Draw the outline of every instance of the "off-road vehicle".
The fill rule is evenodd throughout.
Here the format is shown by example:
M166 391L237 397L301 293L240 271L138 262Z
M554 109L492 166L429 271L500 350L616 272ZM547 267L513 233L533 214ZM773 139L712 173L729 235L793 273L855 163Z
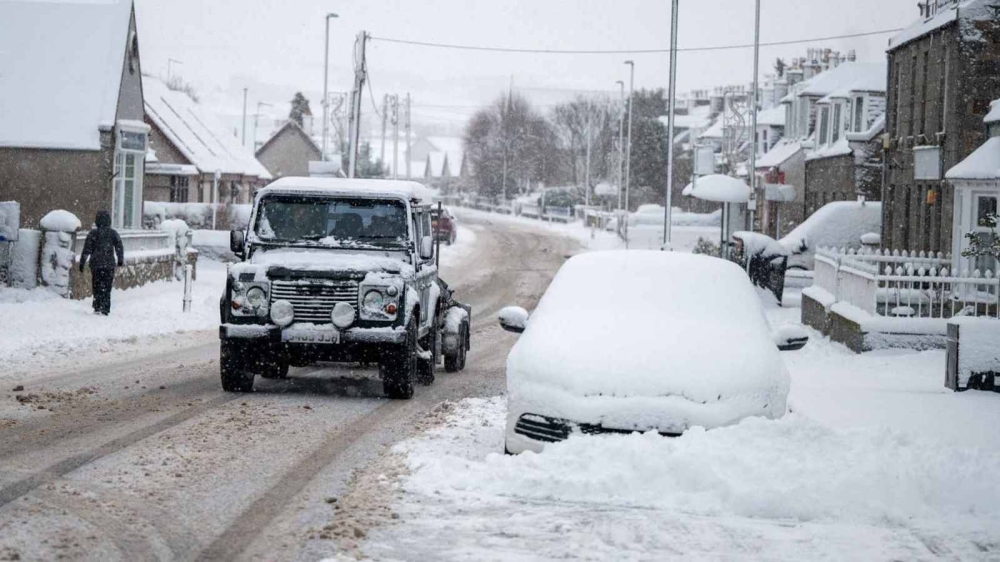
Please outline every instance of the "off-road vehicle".
M287 378L289 366L303 366L316 362L346 362L377 363L386 396L405 399L412 396L415 382L430 384L442 355L448 371L462 370L470 341L469 328L470 308L454 301L450 289L438 279L430 203L422 184L398 181L292 178L276 180L256 195L248 229L231 233L231 249L242 261L229 267L225 292L221 300L221 383L225 391L250 392L257 374L267 378Z

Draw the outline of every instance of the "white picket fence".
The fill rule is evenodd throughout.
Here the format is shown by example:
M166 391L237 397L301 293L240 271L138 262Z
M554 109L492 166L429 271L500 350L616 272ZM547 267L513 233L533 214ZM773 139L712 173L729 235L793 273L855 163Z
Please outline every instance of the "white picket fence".
M1000 277L997 272L981 270L952 272L950 257L940 253L934 254L919 252L822 248L816 252L814 284L832 295L839 302L846 302L874 316L901 318L949 318L961 316L1000 318Z

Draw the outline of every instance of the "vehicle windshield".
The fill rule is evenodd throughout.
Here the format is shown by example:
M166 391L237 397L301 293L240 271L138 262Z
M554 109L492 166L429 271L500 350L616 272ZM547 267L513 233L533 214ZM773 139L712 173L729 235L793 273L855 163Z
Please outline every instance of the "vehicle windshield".
M259 207L255 230L257 237L264 242L295 242L306 241L333 246L363 245L390 246L405 244L408 235L405 204L401 201L396 200L301 197L270 197L263 200Z

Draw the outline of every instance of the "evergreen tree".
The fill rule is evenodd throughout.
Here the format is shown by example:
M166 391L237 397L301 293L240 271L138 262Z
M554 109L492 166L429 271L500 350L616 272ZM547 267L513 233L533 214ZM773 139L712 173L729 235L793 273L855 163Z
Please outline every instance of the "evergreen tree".
M307 115L311 116L312 115L309 104L309 100L300 92L296 92L296 93L291 101L291 107L289 115L289 119L295 121L301 128L303 125L303 117Z

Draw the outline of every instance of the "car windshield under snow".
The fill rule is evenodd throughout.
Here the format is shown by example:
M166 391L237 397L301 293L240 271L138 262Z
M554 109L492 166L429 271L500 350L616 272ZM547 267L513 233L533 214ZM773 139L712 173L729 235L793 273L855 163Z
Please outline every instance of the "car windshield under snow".
M260 240L276 242L313 242L321 245L340 246L374 245L379 246L403 244L407 238L406 206L400 201L364 199L336 199L309 197L273 197L262 200L255 231Z

